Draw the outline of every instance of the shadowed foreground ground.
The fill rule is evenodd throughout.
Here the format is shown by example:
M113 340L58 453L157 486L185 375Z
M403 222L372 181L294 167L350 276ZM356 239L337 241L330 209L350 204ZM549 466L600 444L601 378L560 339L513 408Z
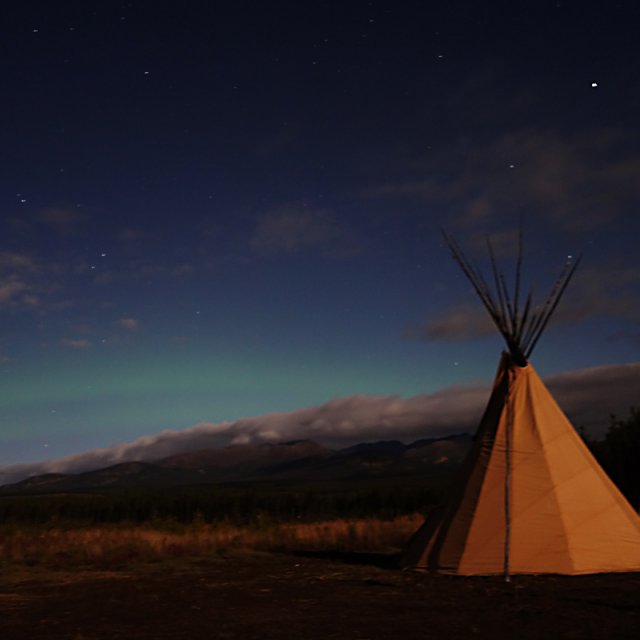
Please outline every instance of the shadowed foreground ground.
M633 638L640 637L640 574L569 577L517 577L509 584L498 578L458 578L401 572L387 568L383 557L350 555L327 557L253 553L226 558L159 564L115 570L77 570L73 572L15 569L0 576L0 637L4 640L190 639L272 639L276 638L374 640L453 638Z

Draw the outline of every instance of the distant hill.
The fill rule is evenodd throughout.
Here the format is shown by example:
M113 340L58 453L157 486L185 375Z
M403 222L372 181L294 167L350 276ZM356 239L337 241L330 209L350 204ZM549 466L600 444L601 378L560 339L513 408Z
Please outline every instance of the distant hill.
M312 481L338 481L342 480L398 478L451 471L462 461L471 444L471 436L464 434L444 438L420 440L410 444L393 441L365 443L334 451L308 439L275 444L247 445L234 445L217 449L206 449L174 455L151 462L127 462L100 469L74 474L46 474L31 477L17 483L0 487L0 495L55 493L135 488L156 488L219 483L268 482L285 484Z

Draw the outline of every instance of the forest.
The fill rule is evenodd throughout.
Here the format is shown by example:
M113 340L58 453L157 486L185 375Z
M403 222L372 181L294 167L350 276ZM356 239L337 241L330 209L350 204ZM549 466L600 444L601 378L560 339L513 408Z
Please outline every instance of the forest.
M167 526L173 523L184 525L197 520L209 523L225 521L238 525L267 521L281 522L374 517L389 519L404 515L425 512L439 501L442 491L435 483L431 486L404 486L396 484L386 486L351 483L344 485L314 486L267 486L249 483L237 483L233 485L206 485L157 489L145 488L72 494L4 496L0 500L0 522L6 524L93 525L120 523L151 524Z

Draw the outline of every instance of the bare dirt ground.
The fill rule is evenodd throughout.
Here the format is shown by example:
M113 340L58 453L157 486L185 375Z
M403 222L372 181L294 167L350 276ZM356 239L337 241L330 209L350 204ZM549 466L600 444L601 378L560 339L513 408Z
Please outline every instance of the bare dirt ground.
M499 578L460 578L394 570L390 557L361 554L325 555L252 554L217 559L189 560L111 569L90 569L70 571L15 568L0 576L0 639L5 640L131 640L270 639L427 640L431 638L553 639L640 638L640 574L584 576L579 577L539 576L514 577L510 584Z

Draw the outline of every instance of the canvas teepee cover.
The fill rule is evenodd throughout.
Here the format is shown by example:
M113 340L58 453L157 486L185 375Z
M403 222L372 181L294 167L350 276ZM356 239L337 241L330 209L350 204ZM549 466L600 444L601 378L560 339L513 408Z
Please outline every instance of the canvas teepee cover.
M522 574L554 573L567 574L631 571L640 571L640 518L595 460L521 350L522 344L515 340L516 353L503 353L490 399L471 450L447 504L433 512L410 542L404 558L404 567L428 569L461 575Z

